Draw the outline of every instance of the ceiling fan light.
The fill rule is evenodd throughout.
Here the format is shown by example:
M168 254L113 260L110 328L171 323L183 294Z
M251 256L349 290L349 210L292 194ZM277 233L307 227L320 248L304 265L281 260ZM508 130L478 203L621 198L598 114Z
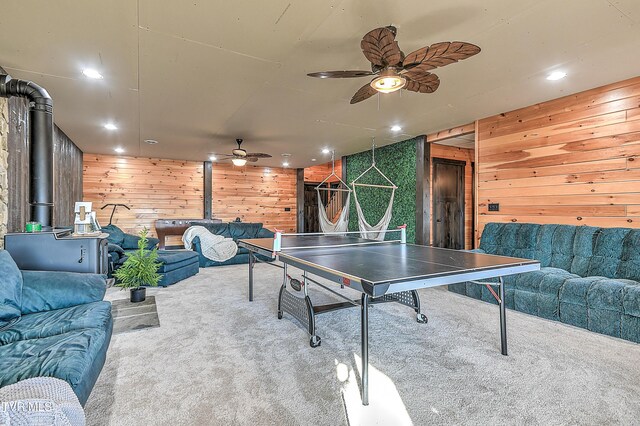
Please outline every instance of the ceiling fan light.
M247 163L247 159L243 158L234 158L233 157L232 162L234 166L239 166L239 167L243 166Z
M373 80L370 84L373 88L379 92L384 93L389 93L394 92L403 88L406 84L406 79L399 75L381 75Z

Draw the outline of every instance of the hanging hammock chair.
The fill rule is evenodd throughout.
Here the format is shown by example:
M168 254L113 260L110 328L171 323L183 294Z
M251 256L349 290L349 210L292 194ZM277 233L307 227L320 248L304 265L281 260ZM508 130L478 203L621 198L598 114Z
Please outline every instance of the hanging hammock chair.
M348 186L335 172L335 150L332 154L332 172L319 184L315 188L318 196L319 218L319 222L321 230L324 233L346 232L348 229L350 202L351 190ZM340 214L334 223L327 215L326 207L323 203L321 193L320 191L327 191L346 192L348 193ZM323 187L322 185L332 177L336 177L339 182L345 187L343 188L339 188Z
M354 198L358 219L358 223L362 238L383 241L388 227L392 217L392 210L395 193L397 187L381 170L377 168L375 161L375 141L372 145L372 165L362 173L352 182ZM392 190L388 206L384 214L377 224L373 225L369 224L366 220L359 201L358 202L356 187L370 187L388 189ZM356 182L371 170L375 171L387 181L390 185L383 185L358 183Z

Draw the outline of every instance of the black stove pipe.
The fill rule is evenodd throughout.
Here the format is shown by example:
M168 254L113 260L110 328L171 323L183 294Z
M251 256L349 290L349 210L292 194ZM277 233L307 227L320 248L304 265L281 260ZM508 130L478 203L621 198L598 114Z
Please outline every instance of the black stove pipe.
M40 222L44 228L53 226L53 151L54 146L53 137L53 101L46 90L33 82L19 79L13 79L8 75L0 75L0 97L8 98L13 96L27 98L29 102L30 166L29 170L30 180L30 220Z

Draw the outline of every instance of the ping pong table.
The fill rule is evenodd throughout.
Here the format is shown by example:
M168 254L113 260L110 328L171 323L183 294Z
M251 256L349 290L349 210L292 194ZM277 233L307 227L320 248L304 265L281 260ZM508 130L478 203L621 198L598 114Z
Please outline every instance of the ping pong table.
M237 243L249 251L249 301L253 300L254 267L260 255L272 260L282 262L282 267L274 262L268 263L283 269L284 273L278 300L278 319L282 318L284 313L288 313L306 326L311 337L310 346L317 347L321 341L315 330L315 315L346 307L359 306L361 313L361 389L363 405L368 405L368 335L369 317L368 310L370 303L397 302L415 309L418 322L427 323L427 317L420 312L419 289L470 281L480 285L486 285L499 303L501 339L501 353L507 356L506 315L503 276L522 273L540 269L539 261L424 246L406 243L405 231L402 227L400 241L382 241L364 239L348 233L334 234L283 234L277 231L274 238L250 239L241 240ZM314 307L308 292L309 283L315 284L343 298L343 302ZM348 287L360 293L360 300L353 300L310 277L310 274L326 279L342 287ZM303 270L302 281L291 277L288 266ZM498 277L498 295L487 283L478 281ZM288 288L304 292L304 298L295 296Z

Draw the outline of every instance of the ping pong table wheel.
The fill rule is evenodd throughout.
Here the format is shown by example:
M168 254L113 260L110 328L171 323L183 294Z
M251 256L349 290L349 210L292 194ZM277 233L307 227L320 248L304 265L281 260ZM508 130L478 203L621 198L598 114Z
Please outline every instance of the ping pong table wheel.
M418 313L417 316L417 322L420 323L424 323L424 324L428 323L428 319L427 316L421 313Z
M277 316L278 319L282 319L283 317L283 313L280 311L278 311Z
M321 345L321 339L319 336L313 335L310 340L310 346L313 348L317 347Z

